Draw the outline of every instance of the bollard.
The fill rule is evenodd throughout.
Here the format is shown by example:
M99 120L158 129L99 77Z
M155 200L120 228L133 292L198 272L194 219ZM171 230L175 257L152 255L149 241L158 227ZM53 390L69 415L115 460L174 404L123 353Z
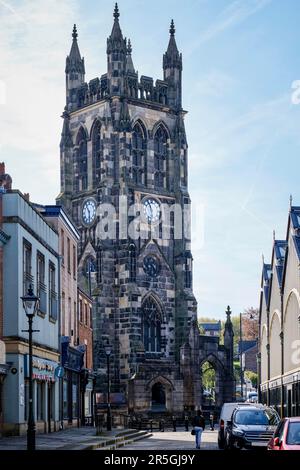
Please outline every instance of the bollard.
M174 415L172 418L173 430L173 432L176 432L176 418Z
M185 429L187 432L189 429L189 419L188 415L185 415L184 419Z
M210 415L210 427L211 431L214 431L214 416L212 412Z

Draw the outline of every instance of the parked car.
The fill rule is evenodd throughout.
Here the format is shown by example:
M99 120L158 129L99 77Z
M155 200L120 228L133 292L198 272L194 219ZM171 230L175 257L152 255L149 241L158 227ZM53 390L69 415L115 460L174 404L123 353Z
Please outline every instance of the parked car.
M253 392L248 392L247 395L247 402L250 403L257 403L258 401L258 393L255 391L251 391Z
M233 412L231 419L227 421L226 432L226 449L240 449L244 448L248 449L261 447L267 449L268 443L276 429L280 421L280 418L277 412L273 408L258 404L246 404L246 406L238 406Z
M282 419L274 433L268 444L268 450L296 450L300 451L300 417L293 417L291 418L286 418Z
M221 410L219 422L218 439L218 445L219 449L223 449L225 448L226 440L226 425L227 421L231 419L232 414L236 407L245 405L249 406L249 404L242 402L227 402L229 403L224 403Z

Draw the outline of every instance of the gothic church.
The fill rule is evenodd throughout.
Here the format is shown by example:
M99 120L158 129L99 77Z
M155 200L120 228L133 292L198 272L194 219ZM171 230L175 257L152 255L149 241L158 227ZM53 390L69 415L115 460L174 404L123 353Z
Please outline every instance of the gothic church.
M161 409L175 413L201 406L201 357L200 353L201 341L197 324L197 306L192 287L192 258L189 233L185 231L181 238L174 237L174 217L170 219L170 236L167 240L161 236L163 227L162 206L169 207L177 203L182 209L184 227L189 225L190 198L188 193L187 144L184 121L185 112L182 107L182 57L176 45L174 22L171 22L168 47L163 57L163 80L138 75L133 62L131 42L123 37L119 21L119 10L116 4L112 31L107 40L107 72L98 78L85 83L85 64L79 49L77 29L74 25L71 50L66 62L66 105L63 115L63 128L61 142L61 191L56 201L65 207L79 229L81 236L79 254L79 276L81 288L90 293L93 299L94 355L95 370L106 372L105 344L111 346L112 392L124 393L129 409L138 412ZM120 226L120 198L129 206L136 202L144 211L149 223L157 228L154 235L151 230L148 237L133 240L123 235ZM99 237L97 225L104 214L98 214L97 207L111 204L117 209L113 218L116 229L115 239ZM232 332L228 326L227 343L223 346L224 363L232 353ZM97 386L99 391L106 391L105 375L100 376ZM232 370L223 369L223 375L231 378ZM132 214L128 213L128 225L132 219ZM226 392L230 399L231 384Z

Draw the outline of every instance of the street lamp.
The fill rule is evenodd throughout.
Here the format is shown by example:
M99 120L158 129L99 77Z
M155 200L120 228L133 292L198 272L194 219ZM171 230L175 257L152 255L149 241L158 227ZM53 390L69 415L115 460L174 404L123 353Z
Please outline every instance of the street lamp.
M32 333L39 330L32 330L33 318L37 310L39 302L39 298L33 294L32 285L29 285L28 294L20 298L23 303L23 307L28 320L29 327L28 330L22 330L29 333L29 407L28 418L27 441L27 450L35 450L35 426L33 410L33 382L32 378L33 374L32 353Z
M110 396L110 357L112 350L111 346L108 343L105 347L105 352L107 360L107 384L108 382L107 389L107 431L111 431L112 428L111 423L111 415Z
M242 400L244 395L243 392L243 381L244 383L243 370L242 355L243 351L242 338L243 337L242 330L242 313L240 313L240 376L241 394L241 398Z
M244 385L244 372L243 353L243 334L242 323L243 315L244 314L240 313L240 373L241 393L241 397L243 400L244 396L244 389L243 391ZM255 318L252 312L250 312L249 317L250 320L255 320ZM246 387L246 397L245 397L247 400L247 384Z

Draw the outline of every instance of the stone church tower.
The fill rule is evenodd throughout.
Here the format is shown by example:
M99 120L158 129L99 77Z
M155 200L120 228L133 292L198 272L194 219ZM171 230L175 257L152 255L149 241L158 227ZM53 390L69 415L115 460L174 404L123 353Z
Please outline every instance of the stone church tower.
M106 372L105 344L111 344L112 391L124 393L129 407L135 411L164 410L182 412L184 405L192 409L201 403L201 383L195 346L199 332L197 324L197 306L192 287L192 260L189 229L190 207L187 173L187 145L182 104L182 57L176 45L174 22L171 22L169 44L163 58L163 80L139 75L133 65L131 41L123 37L119 21L119 10L116 4L112 30L107 42L107 73L85 83L85 65L78 46L78 32L74 25L72 47L66 62L66 106L63 115L63 128L61 142L61 192L56 201L65 207L80 231L79 276L81 288L89 291L93 298L94 354L95 369ZM131 237L126 230L137 214L145 220L138 225L142 237ZM178 211L181 218L179 226L184 228L181 236L176 236L175 215ZM99 374L98 389L106 390L105 375ZM124 208L130 208L134 203L140 209L134 213L129 209L123 218ZM113 236L108 236L108 226L115 228ZM162 236L167 227L168 237ZM170 218L164 218L169 211Z

